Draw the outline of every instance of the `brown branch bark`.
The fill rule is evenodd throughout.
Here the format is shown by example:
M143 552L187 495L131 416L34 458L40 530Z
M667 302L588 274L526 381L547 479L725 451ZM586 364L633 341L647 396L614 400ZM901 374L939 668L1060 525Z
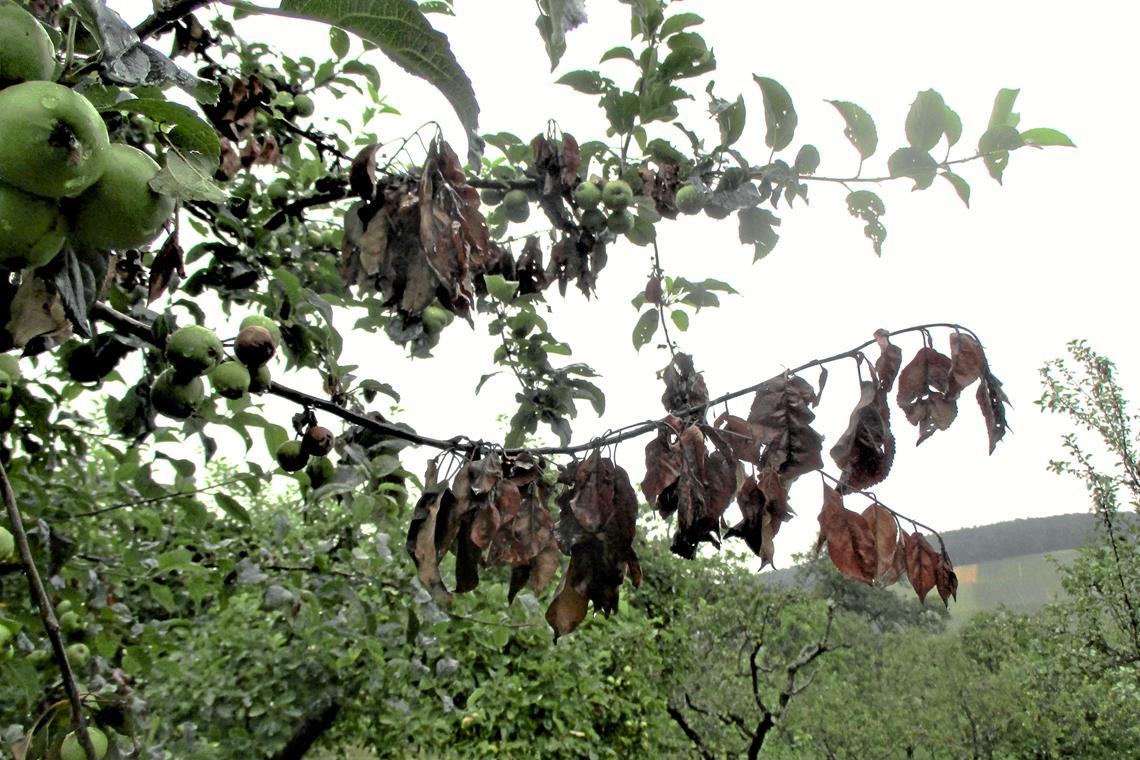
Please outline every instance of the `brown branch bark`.
M271 757L270 760L302 760L315 742L334 724L340 709L340 702L333 701L318 712L305 716L297 727L284 748Z
M73 671L67 657L55 612L39 574L15 496L4 465L0 462L0 488L20 557L30 588L33 599L38 607L43 624L51 645L54 658L59 666L64 687L71 710L72 726L88 760L97 760L97 755L88 733L81 700Z

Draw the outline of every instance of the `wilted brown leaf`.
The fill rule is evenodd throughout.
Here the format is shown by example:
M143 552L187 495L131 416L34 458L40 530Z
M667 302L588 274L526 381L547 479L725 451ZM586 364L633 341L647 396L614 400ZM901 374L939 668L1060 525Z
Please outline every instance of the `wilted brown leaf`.
M683 425L679 419L670 415L664 419L658 429L658 436L646 445L645 453L646 461L646 474L641 485L641 489L646 498L648 505L652 508L658 508L658 497L667 488L675 483L681 469L681 457L679 449L678 437ZM662 515L668 517L670 513Z
M985 370L986 362L982 348L974 338L966 333L955 332L950 334L951 360L948 397L955 398L967 387L979 378Z
M183 251L179 245L177 232L168 236L159 251L154 257L150 270L147 305L149 305L163 294L172 281L175 274L184 279L186 275L183 258Z
M764 447L761 457L762 466L775 468L781 476L785 485L789 485L801 475L822 468L822 436L809 426L815 416L810 407L816 396L810 384L802 378L785 373L764 383L757 391L748 418L755 437Z
M822 537L826 544L832 564L846 577L870 584L875 580L877 561L875 540L870 527L863 516L843 507L842 498L837 491L824 485L824 504L819 517Z
M923 347L900 373L897 397L897 401L910 423L919 427L918 445L930 437L935 431L947 429L956 417L957 407L953 397L949 397L951 360L930 347Z
M889 410L884 391L878 383L862 382L861 387L861 399L851 414L848 427L830 451L830 455L843 472L843 485L853 490L862 490L882 481L889 474L895 452L895 441L889 427Z
M875 369L880 389L886 394L890 391L898 374L902 360L902 352L900 348L890 343L889 334L886 330L880 329L875 332L874 337L880 348L880 357L876 360Z
M439 561L451 546L446 536L450 531L441 529L452 517L454 498L446 483L435 482L436 471L432 462L425 477L425 487L413 513L406 542L406 550L416 564L418 578L438 604L449 603L451 595L443 583L439 570Z
M917 532L906 535L906 572L912 586L921 602L925 602L926 595L937 583L937 570L941 557L930 545L923 535Z
M730 448L735 458L743 462L747 462L759 466L760 462L760 450L750 425L747 420L724 412L714 422L714 427Z
M662 397L662 404L670 414L675 413L708 403L709 396L702 374L696 370L691 356L684 353L677 353L673 357L669 365L659 371L658 376L665 382L666 390Z
M888 509L876 502L867 507L862 514L869 527L874 540L876 556L876 563L874 576L877 581L887 577L893 566L899 537L898 525L894 516Z
M981 409L986 424L989 441L989 453L992 454L997 444L1003 437L1008 428L1005 413L1005 405L1009 404L1009 400L1002 389L1002 382L987 369L984 371L976 396L977 401Z
M935 585L944 605L948 607L948 601L951 597L956 599L958 580L948 556L943 552L940 556L935 571Z
M349 186L353 194L359 197L366 203L371 202L375 196L377 179L376 170L376 155L380 146L376 143L372 143L361 150L354 159L350 168L349 177Z

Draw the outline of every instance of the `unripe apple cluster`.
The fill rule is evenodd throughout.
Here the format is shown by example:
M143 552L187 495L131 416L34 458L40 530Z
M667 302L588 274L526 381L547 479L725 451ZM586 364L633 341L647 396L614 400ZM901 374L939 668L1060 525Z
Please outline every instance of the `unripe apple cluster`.
M248 393L263 393L269 389L271 377L267 364L281 339L278 325L266 316L250 315L242 321L234 346L235 358L226 358L222 342L216 333L206 327L195 325L179 328L168 337L163 356L168 366L155 379L150 392L151 404L156 411L174 419L185 419L193 415L206 397L206 387L202 377L207 377L215 394L228 399L240 399Z
M299 439L288 440L281 444L275 453L275 457L280 467L287 472L297 472L307 467L311 485L315 488L331 479L333 468L326 458L333 450L335 443L335 434L327 428L317 424L312 424L307 427L304 435ZM313 465L315 461L323 463Z
M102 250L122 250L141 247L155 239L173 212L175 200L152 189L150 183L161 169L151 157L132 146L110 142L106 126L98 111L81 93L52 81L56 67L54 46L39 22L21 7L6 0L0 0L0 193L0 270L44 266L58 254L69 236L80 245Z
M7 354L0 354L0 434L6 431L14 424L15 416L15 404L14 397L16 386L21 380L22 376L18 361L14 356ZM0 551L0 563L3 559L3 553Z

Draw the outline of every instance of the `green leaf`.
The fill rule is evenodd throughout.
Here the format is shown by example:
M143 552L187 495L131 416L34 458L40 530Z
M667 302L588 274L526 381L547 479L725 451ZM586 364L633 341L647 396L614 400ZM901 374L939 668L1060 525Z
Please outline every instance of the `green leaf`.
M675 309L671 311L670 316L671 319L680 332L684 332L688 329L690 320L687 312Z
M1020 115L1011 111L1019 93L1019 89L1002 88L996 95L988 127L1006 126L1016 128L1020 120Z
M946 105L942 96L932 88L919 92L908 113L905 124L906 136L911 147L920 152L928 152L938 143L945 130Z
M777 152L791 144L798 121L790 96L784 87L773 79L754 75L754 79L761 89L764 102L766 129L765 141L768 146Z
M916 181L911 190L920 190L928 188L933 182L937 171L937 162L929 153L912 148L901 148L893 153L888 160L888 169L891 177L910 177Z
M808 144L804 144L798 152L794 164L794 171L799 175L811 175L817 170L820 163L820 155L818 150L814 145Z
M970 187L967 181L961 176L949 171L944 171L940 174L951 183L959 197L967 207L969 207L970 191Z
M338 60L342 59L348 54L351 44L349 36L343 30L336 26L329 26L329 39L330 47Z
M640 100L635 93L613 90L604 95L601 101L611 128L617 134L627 134L633 130L636 116L639 112Z
M181 104L162 99L145 98L124 100L101 109L103 111L116 111L139 114L145 116L161 127L166 127L161 131L166 140L175 146L190 159L196 159L200 155L203 162L209 162L212 166L216 166L220 152L220 143L215 129L208 123L199 117L195 111Z
M654 224L647 219L639 215L634 217L634 225L632 229L626 233L626 238L632 243L639 246L649 246L656 238L656 230Z
M961 136L963 128L960 116L952 109L946 105L943 119L944 133L946 135L948 147L951 147L957 143Z
M214 493L214 499L220 509L232 518L246 525L251 525L251 519L247 510L235 499L227 494L221 493Z
M601 76L598 72L589 70L576 70L567 73L558 79L555 83L566 85L579 92L587 94L600 94L606 91L608 84L612 84L609 80Z
M284 427L274 424L266 424L263 435L269 455L274 456L278 448L290 438L289 434Z
M729 103L717 100L713 102L726 104L716 112L716 116L720 130L720 146L725 147L733 145L739 140L743 133L746 121L746 107L742 96L738 96L735 102Z
M755 249L754 262L763 258L769 254L778 242L779 236L773 228L780 225L780 220L769 210L755 207L741 209L738 213L739 227L739 240L745 244L753 244Z
M327 22L357 35L375 45L388 57L411 74L423 78L439 90L452 106L468 136L468 162L478 166L481 149L477 133L479 109L471 83L453 55L447 37L433 28L414 0L281 0L280 13Z
M633 333L633 345L636 351L651 341L659 326L659 313L656 309L652 309L643 313L636 324Z
M998 125L990 128L979 138L978 149L979 153L983 155L983 160L991 176L1000 183L1009 159L1009 151L1023 146L1024 142L1021 136L1013 126Z
M566 49L566 33L586 21L584 0L540 0L539 5L540 15L536 22L536 26L544 42L551 65L551 72L555 69Z
M1020 136L1024 144L1038 146L1053 146L1076 147L1074 142L1065 134L1057 130L1049 128L1034 128L1020 132Z
M878 218L885 214L885 205L881 199L876 193L866 190L859 190L849 194L847 198L848 210L851 215L865 221L864 234L872 241L874 249L877 255L881 256L882 243L885 239L887 231Z
M504 303L508 303L514 298L519 286L519 282L506 280L502 275L492 274L484 275L484 281L487 287L488 293L495 299Z
M659 31L659 38L665 38L686 28L704 23L704 19L696 13L680 13L666 19L662 24Z
M216 203L224 203L228 196L212 177L217 162L209 163L199 154L188 154L173 146L165 155L165 167L149 182L150 186L155 192L182 200L199 200Z
M629 47L623 46L619 46L610 49L603 54L599 60L599 63L603 63L609 60L619 59L623 59L636 62L636 58L633 52Z
M876 151L878 139L876 127L872 118L867 111L854 103L843 101L831 100L830 103L840 112L846 123L844 134L860 154L861 159L866 160Z

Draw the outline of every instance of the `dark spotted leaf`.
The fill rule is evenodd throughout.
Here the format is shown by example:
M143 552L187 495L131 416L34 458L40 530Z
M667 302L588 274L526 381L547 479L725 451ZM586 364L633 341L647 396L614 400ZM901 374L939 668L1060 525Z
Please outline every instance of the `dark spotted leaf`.
M998 442L1003 438L1005 433L1009 428L1006 420L1005 405L1009 404L1009 400L1002 389L1002 382L986 368L982 376L976 397L986 423L989 440L989 452L992 454Z
M861 398L850 416L848 427L830 451L831 457L842 470L842 485L853 490L864 490L884 480L890 471L895 453L895 442L889 426L889 408L886 398L886 392L876 382L862 382L861 387Z

